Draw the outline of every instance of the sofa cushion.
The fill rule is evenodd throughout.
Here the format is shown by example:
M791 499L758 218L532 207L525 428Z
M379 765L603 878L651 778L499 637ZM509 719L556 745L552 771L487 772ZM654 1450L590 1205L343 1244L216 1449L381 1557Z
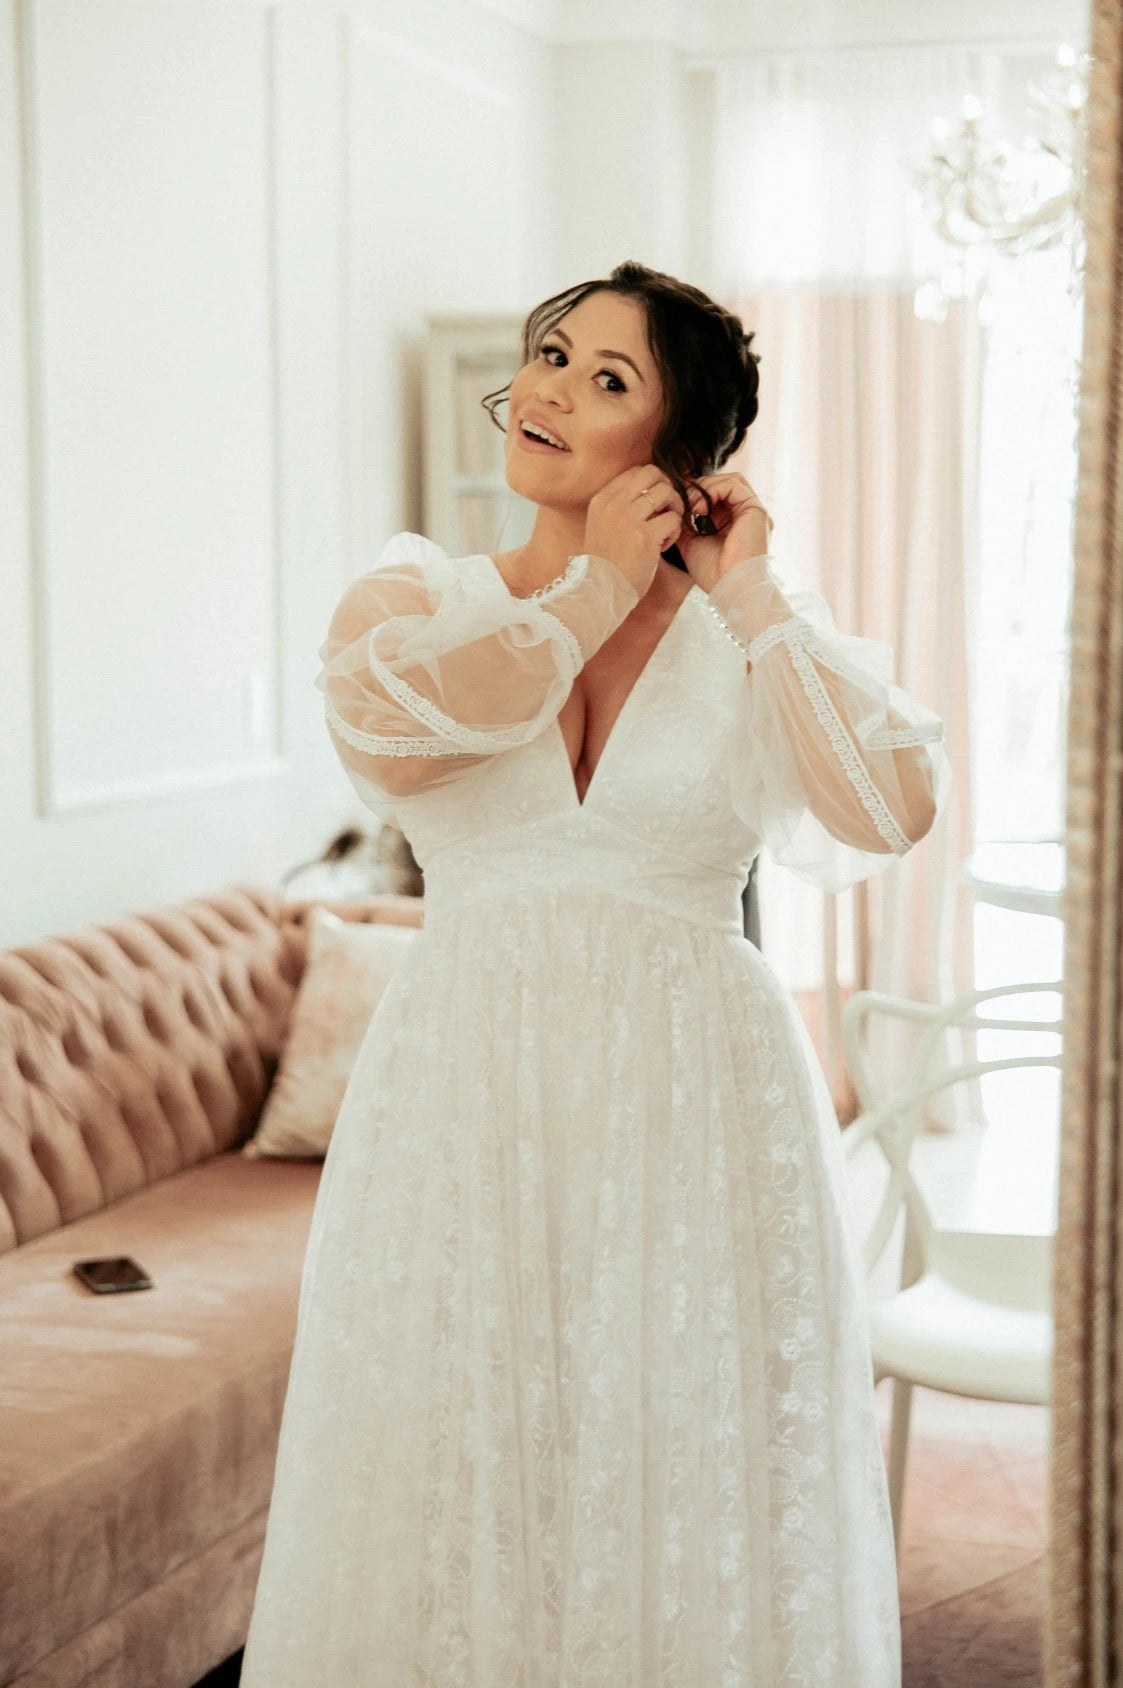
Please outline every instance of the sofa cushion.
M260 1155L305 1157L325 1155L352 1070L374 1013L390 981L406 957L417 931L403 925L346 922L323 907L312 911L305 968L291 1013L289 1030L276 1075L254 1136L242 1151L249 1159Z
M320 1162L252 1160L226 1152L0 1257L0 1681L9 1681L245 1523L267 1506L294 1333L302 1262L321 1166ZM71 1273L76 1258L131 1253L151 1273L155 1288L126 1294L93 1295Z

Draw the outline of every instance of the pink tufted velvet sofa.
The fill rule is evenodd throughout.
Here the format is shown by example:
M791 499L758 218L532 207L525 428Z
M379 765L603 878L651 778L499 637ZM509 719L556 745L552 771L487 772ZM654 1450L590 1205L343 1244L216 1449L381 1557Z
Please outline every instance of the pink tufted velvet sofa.
M320 1171L319 1162L248 1160L238 1148L251 1135L277 1065L305 955L310 902L284 903L278 891L240 888L0 953L0 1684L43 1688L185 1688L243 1644L252 1605L295 1323L301 1265ZM132 1253L156 1280L150 1291L95 1297L70 1273L76 1258ZM325 904L344 918L421 924L421 899L385 896Z

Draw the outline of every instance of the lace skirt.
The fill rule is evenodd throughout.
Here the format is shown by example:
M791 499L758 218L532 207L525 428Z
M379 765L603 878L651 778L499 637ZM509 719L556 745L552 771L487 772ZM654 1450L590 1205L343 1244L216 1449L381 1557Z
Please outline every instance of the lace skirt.
M821 1072L791 999L750 943L612 896L571 889L517 895L458 912L421 934L373 1018L337 1121L313 1218L263 1561L241 1682L252 1688L747 1688L900 1688L900 1636L895 1565L858 1266L848 1232L839 1133Z

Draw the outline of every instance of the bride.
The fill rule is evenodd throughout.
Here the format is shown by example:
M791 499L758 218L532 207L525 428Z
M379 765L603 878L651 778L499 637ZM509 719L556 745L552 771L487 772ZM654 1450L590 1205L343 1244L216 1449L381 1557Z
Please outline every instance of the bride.
M265 1688L899 1688L901 1647L894 1556L857 1259L849 1238L839 1133L822 1073L792 1000L742 929L741 891L758 850L830 890L887 867L928 832L948 790L941 721L892 683L886 647L840 633L823 598L783 586L763 504L741 474L720 472L757 414L758 363L739 319L692 286L632 262L545 301L528 316L506 426L506 480L538 508L531 539L508 553L456 557L406 531L342 595L319 655L328 731L363 802L404 830L425 873L425 924L369 1025L329 1146L310 1235L269 1522L241 1681Z

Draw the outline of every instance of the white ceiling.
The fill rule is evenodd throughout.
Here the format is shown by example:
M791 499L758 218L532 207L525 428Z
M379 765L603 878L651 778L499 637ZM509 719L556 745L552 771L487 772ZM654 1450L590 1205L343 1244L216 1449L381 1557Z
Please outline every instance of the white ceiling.
M708 59L754 51L814 50L882 43L973 43L1015 40L1085 42L1088 32L1089 0L472 0L530 34L554 43L589 43L612 40L664 41L691 57Z

